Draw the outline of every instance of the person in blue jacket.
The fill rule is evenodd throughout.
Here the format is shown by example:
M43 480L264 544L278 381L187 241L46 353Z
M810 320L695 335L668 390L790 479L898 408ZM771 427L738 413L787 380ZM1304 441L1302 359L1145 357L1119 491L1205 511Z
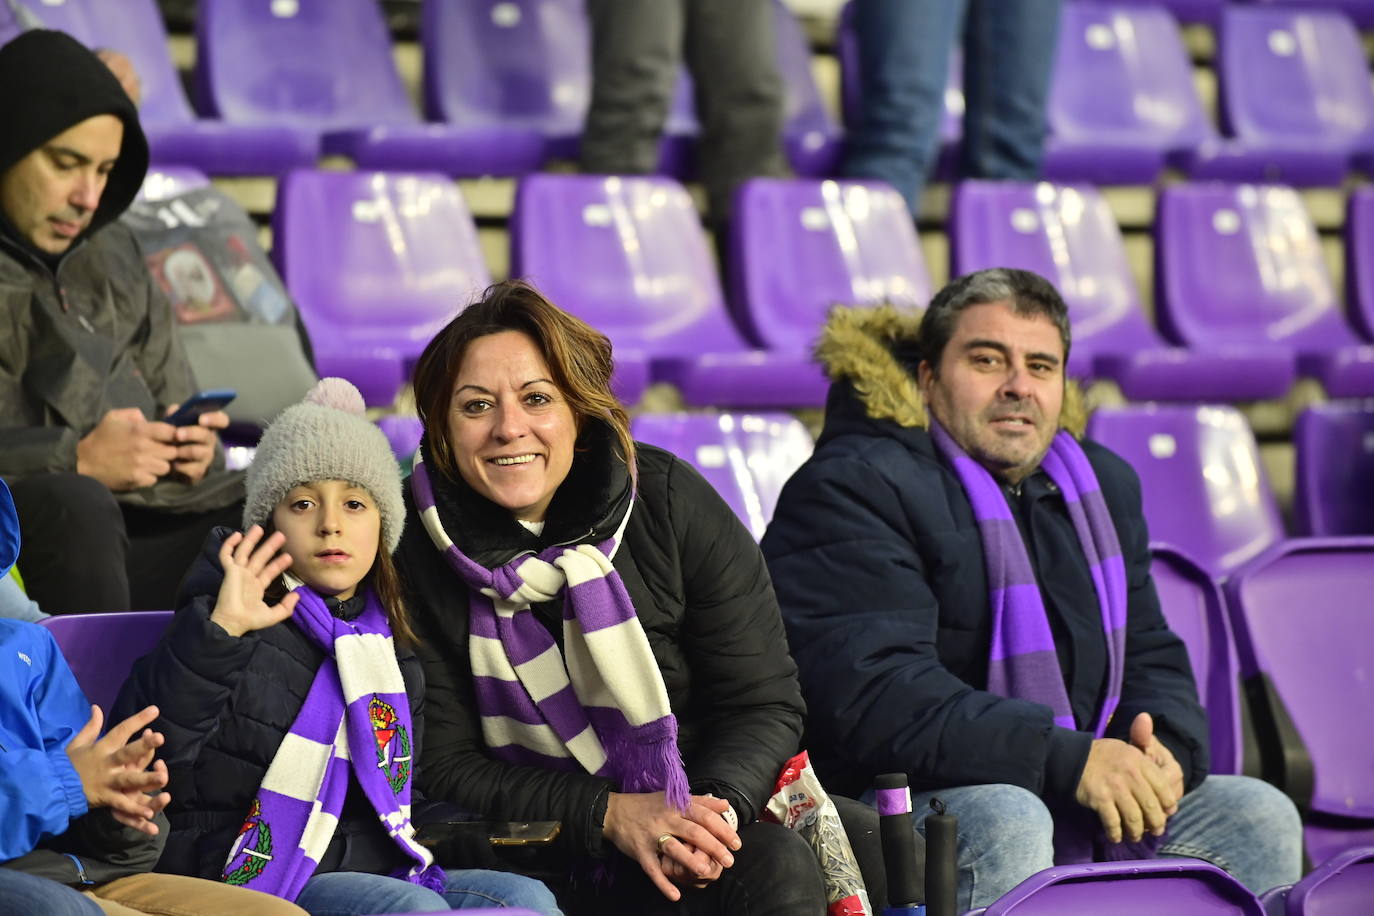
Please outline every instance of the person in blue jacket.
M263 914L267 916L300 916L304 911L273 897L197 879L149 874L165 842L166 766L153 758L164 737L145 727L158 715L151 706L115 725L101 738L102 712L87 701L48 629L29 622L0 618L0 869L0 916L85 916L104 912L160 914ZM0 578L7 575L19 552L19 525L8 487L0 480Z
M1124 460L1081 436L1084 417L1075 389L1064 380L1071 333L1066 305L1051 283L1026 270L992 269L958 278L935 296L923 316L891 309L836 309L817 350L833 380L823 432L812 457L786 484L763 543L808 707L809 746L820 777L837 793L863 793L879 773L907 772L918 813L938 794L959 820L959 911L987 905L1032 874L1053 864L1162 855L1199 857L1227 870L1257 893L1299 878L1302 835L1296 809L1275 787L1242 776L1208 775L1208 733L1185 647L1165 622L1153 582L1139 478Z

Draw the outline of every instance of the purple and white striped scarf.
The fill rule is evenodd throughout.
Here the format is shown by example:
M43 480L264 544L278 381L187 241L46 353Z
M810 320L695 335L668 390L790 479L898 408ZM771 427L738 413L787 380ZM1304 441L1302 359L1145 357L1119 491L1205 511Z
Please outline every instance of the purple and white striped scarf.
M463 554L442 527L421 446L416 454L411 477L413 497L430 538L470 590L470 656L484 737L492 756L511 763L572 771L579 769L614 780L621 792L665 792L668 804L685 811L691 797L677 741L677 725L657 663L623 582L611 562L621 542L634 502L631 498L614 534L598 545L552 546L535 555L527 553L490 570ZM563 655L550 633L534 616L530 604L558 599L563 596Z
M327 653L291 729L277 750L227 860L221 880L294 901L314 871L334 835L352 772L387 832L413 863L392 876L441 891L445 877L427 849L414 841L410 807L415 748L409 700L396 658L390 627L377 597L369 591L363 612L351 622L334 617L322 598L304 585L291 621Z
M1090 570L1100 609L1107 650L1107 685L1095 722L1077 724L1066 688L1043 598L1018 526L1003 491L991 474L964 451L931 415L928 428L937 449L954 470L972 506L982 545L992 617L988 678L989 693L1041 703L1052 710L1057 727L1091 730L1095 738L1102 738L1120 701L1124 672L1127 613L1127 588L1124 561L1116 530L1091 464L1074 436L1062 430L1055 436L1040 465L1059 489ZM1092 860L1093 837L1068 829L1056 829L1057 861ZM1153 855L1158 841L1148 836L1142 844L1110 844L1100 837L1098 844L1105 858L1139 858ZM1083 821L1073 815L1067 821Z

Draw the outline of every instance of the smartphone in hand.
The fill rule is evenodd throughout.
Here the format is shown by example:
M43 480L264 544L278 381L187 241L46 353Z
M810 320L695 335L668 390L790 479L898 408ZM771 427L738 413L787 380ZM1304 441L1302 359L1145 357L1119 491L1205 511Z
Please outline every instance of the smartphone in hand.
M222 409L235 399L237 392L233 390L222 389L201 391L186 399L172 415L166 417L164 421L175 426L195 425L201 415Z

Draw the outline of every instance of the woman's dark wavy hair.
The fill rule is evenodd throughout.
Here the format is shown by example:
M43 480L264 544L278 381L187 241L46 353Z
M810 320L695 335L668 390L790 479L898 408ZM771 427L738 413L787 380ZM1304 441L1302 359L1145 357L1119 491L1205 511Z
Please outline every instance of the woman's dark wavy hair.
M610 341L605 335L555 305L523 280L509 280L487 287L480 299L467 307L429 342L414 368L413 384L417 410L428 437L427 461L451 479L460 477L448 437L447 421L455 383L469 344L483 336L515 330L530 336L548 365L553 381L570 406L580 431L589 418L604 422L612 428L627 466L634 472L634 447L626 411L611 391L610 382L614 366Z

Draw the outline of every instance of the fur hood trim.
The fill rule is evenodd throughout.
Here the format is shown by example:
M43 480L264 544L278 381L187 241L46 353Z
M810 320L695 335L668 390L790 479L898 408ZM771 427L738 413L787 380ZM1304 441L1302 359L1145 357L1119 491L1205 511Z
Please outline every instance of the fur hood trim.
M912 365L905 364L897 352L915 353L922 312L886 305L877 307L837 307L831 310L814 354L833 383L848 379L869 418L895 422L899 426L924 428L927 424L926 412ZM1070 380L1067 384L1059 425L1080 439L1087 421L1082 394L1077 384Z

